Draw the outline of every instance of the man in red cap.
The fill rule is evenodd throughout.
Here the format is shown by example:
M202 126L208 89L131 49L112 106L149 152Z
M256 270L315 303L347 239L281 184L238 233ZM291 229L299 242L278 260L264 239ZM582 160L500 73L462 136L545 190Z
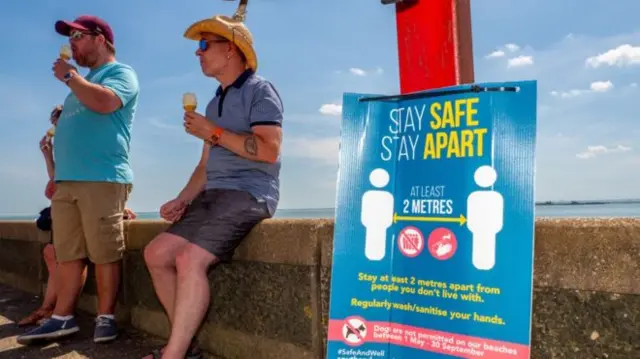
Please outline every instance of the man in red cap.
M27 344L37 339L55 339L75 333L79 330L73 315L82 285L82 276L87 259L95 264L98 299L98 313L94 335L94 342L106 342L115 339L118 333L114 316L120 276L121 262L125 248L123 228L123 216L133 180L129 157L132 124L137 107L139 89L137 75L131 67L116 61L113 30L105 21L95 16L80 16L72 22L58 21L54 26L58 33L69 38L73 59L78 66L90 69L86 76L81 76L76 68L63 59L57 59L53 66L53 75L70 89L57 125L53 144L56 168L55 173L56 190L51 203L53 242L58 262L57 275L57 299L53 315L40 326L18 337L18 343Z

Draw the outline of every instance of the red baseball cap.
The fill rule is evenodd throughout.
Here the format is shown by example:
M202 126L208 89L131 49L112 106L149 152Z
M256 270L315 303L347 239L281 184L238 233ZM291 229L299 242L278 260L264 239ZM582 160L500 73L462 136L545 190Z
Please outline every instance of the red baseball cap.
M88 15L83 15L70 22L62 20L55 22L55 28L56 32L64 36L69 36L71 31L74 30L91 32L104 35L105 39L114 46L114 39L113 32L108 23L99 17Z

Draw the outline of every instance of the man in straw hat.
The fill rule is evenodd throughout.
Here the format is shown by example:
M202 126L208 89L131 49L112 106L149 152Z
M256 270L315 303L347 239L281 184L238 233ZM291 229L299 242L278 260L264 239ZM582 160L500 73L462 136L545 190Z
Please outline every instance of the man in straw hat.
M132 185L133 177L129 156L132 124L136 113L139 91L137 75L130 66L116 61L114 34L109 24L98 16L79 16L74 21L59 21L55 23L55 32L68 38L76 65L90 69L86 76L81 76L75 67L62 58L56 60L52 69L53 74L70 92L66 98L57 126L54 143L56 188L51 204L53 239L58 265L56 272L57 298L53 315L40 326L18 337L17 341L24 345L40 339L56 339L70 335L80 330L73 315L82 286L82 277L88 260L94 263L98 298L97 318L93 338L95 342L106 342L114 340L118 334L114 315L120 279L120 269L125 247L123 228L123 215Z
M201 356L193 338L209 307L210 293L207 272L211 265L231 260L235 249L256 224L274 214L279 200L280 147L282 137L283 105L277 92L270 82L255 74L257 67L257 57L253 47L252 35L242 22L245 4L241 4L234 17L218 16L197 22L186 30L185 37L197 41L199 46L196 52L202 71L206 76L215 78L220 84L215 95L206 108L206 116L188 110L183 117L186 131L204 141L202 156L187 184L177 197L164 204L160 209L161 217L173 223L167 231L158 235L145 249L144 256L151 275L158 298L166 310L171 326L171 333L167 346L152 353L145 358L197 358Z

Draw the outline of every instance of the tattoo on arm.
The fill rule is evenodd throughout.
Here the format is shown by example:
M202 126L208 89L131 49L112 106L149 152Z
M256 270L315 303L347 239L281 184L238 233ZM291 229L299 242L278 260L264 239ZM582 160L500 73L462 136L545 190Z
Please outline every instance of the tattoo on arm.
M257 156L258 152L258 148L257 143L255 136L250 136L245 139L244 144L244 148L247 153L253 156Z

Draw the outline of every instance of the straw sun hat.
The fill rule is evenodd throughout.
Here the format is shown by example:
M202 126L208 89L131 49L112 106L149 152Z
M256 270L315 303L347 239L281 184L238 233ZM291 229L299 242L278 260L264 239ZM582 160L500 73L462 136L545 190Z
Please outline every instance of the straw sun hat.
M245 56L249 68L255 71L257 70L257 56L253 46L253 36L249 30L243 22L245 18L248 0L240 0L240 3L234 15L230 17L222 15L217 15L211 18L201 20L193 24L185 31L184 36L189 39L199 41L202 33L212 33L225 38L235 44Z

